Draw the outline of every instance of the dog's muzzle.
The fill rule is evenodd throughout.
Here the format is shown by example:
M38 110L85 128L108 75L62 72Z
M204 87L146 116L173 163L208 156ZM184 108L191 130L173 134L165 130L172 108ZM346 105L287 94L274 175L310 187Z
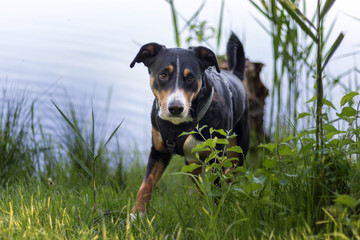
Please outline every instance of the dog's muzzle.
M178 101L173 101L169 103L168 108L169 113L175 117L177 117L181 115L183 113L184 109L184 104L183 106L182 102Z

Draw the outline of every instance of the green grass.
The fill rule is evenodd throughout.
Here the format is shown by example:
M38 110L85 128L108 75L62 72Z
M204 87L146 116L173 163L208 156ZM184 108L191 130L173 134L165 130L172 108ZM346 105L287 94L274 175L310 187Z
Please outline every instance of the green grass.
M89 132L84 132L88 127L75 118L60 118L67 126L73 125L70 130L77 133L66 135L68 142L72 142L81 136L92 136L81 140L82 144L66 145L49 141L45 134L37 143L37 147L46 146L50 149L60 149L66 154L60 155L45 154L45 159L55 157L56 161L45 162L44 168L34 168L29 172L17 175L14 182L12 178L4 179L0 191L0 239L184 239L360 239L360 164L357 160L360 152L359 137L359 105L352 109L358 98L357 93L351 92L341 99L341 108L336 115L350 126L346 131L340 131L329 123L324 124L324 143L321 150L324 164L316 164L317 154L315 140L315 128L307 129L281 139L279 143L270 143L255 147L255 154L248 154L244 167L240 168L230 184L222 183L222 188L215 187L209 179L210 175L205 173L201 184L202 194L198 191L188 176L180 172L184 164L183 157L174 157L154 191L148 214L129 225L129 214L145 172L145 166L139 164L140 159L134 159L131 166L124 168L122 163L124 156L107 151L102 143L99 148L91 147L97 142L106 142L102 137L95 139L96 127L92 119ZM86 161L86 150L92 154L90 164L95 158L98 164L102 164L101 171L95 175L81 160ZM3 148L6 154L0 157L1 161L7 160L3 156L13 155L18 152L10 148ZM30 163L38 160L38 151L28 151ZM41 131L41 125L35 126L30 124L25 130ZM22 141L25 150L34 145L33 141ZM114 158L118 161L114 168L110 168L108 159ZM315 118L310 114L298 114L302 118ZM47 180L50 176L56 185L50 186ZM12 132L16 133L23 128L14 126ZM103 153L96 159L94 149ZM13 167L14 172L8 171L9 177L17 170ZM98 165L94 165L95 171L99 171ZM74 160L68 156L79 156ZM2 129L7 129L6 125L1 125ZM3 117L3 121L12 117Z
M46 160L44 168L33 168L22 174L18 174L14 168L6 173L11 176L17 173L15 182L11 177L3 179L0 191L0 239L184 239L302 239L306 238L321 239L360 239L360 164L357 160L360 152L359 140L359 104L356 109L351 108L357 100L357 93L351 92L342 98L341 105L337 116L349 125L348 131L340 131L332 125L324 124L324 144L321 150L324 164L319 165L315 160L317 156L314 137L315 129L306 129L296 135L284 138L278 143L269 143L256 147L256 154L249 154L243 166L229 185L223 182L221 188L215 187L209 179L210 175L205 173L201 186L203 193L198 191L188 176L180 172L184 163L183 157L174 157L154 191L148 214L128 226L129 214L145 172L145 166L139 164L140 159L135 158L131 166L124 168L122 163L124 156L107 151L102 143L98 149L94 147L96 142L108 142L95 137L96 127L92 119L89 132L84 132L88 127L75 118L60 118L77 134L68 134L66 138L69 143L87 134L92 138L82 138L81 144L67 145L62 144L58 145L43 134L36 147L46 146L50 149L60 149L66 154L60 155L44 154L45 160L53 159L50 166ZM86 151L91 153L91 161L104 165L96 176L82 161L86 161ZM12 131L14 138L19 129L25 129L23 132L41 131L41 125L31 124L25 128L21 124L13 126ZM2 148L6 154L0 156L1 161L8 159L2 156L12 156L18 152L12 148ZM28 162L37 163L38 151L28 151ZM23 149L29 149L34 145L34 141L22 141ZM108 159L119 159L115 168L110 168ZM312 114L302 114L301 118L313 118ZM49 186L47 178L51 178L56 185ZM2 115L3 120L14 118L10 115ZM94 149L102 153L96 159ZM2 132L8 129L4 123L1 127ZM3 145L11 143L11 136ZM74 160L68 156L79 156ZM93 165L96 172L99 165ZM23 140L30 136L25 134Z
M22 181L15 185L8 185L1 190L0 199L0 238L11 239L167 239L301 239L307 238L320 239L359 239L360 217L357 208L353 209L340 202L323 209L324 213L324 219L311 226L306 219L307 187L301 177L293 177L280 174L264 179L259 171L249 172L243 175L242 183L234 182L232 186L232 191L228 191L217 206L213 198L199 193L195 188L189 177L172 173L179 172L183 164L183 158L175 157L161 179L154 192L149 212L143 219L139 219L131 225L127 225L129 212L133 203L145 169L144 167L134 166L124 173L125 187L113 184L99 185L97 189L97 208L93 210L92 191L92 184L86 186L78 184L70 185L66 182L54 180L55 184L52 190L47 183L36 180ZM262 181L268 181L267 186L259 191L249 191L247 182L254 188L258 188L255 183L263 184ZM316 230L316 225L321 226L321 230ZM355 166L358 172L360 166Z
M1 93L0 122L0 186L6 182L16 182L19 177L26 176L30 177L34 174L34 170L37 166L37 157L40 151L39 146L34 138L34 125L36 124L34 118L34 108L35 102L29 103L27 100L28 94L24 92L19 94L16 99L15 99L5 87Z
M70 107L70 118L63 112L58 117L72 134L65 134L66 142L74 144L59 144L51 137L43 133L40 123L33 121L22 123L20 115L32 119L35 108L26 109L23 101L8 100L8 109L1 114L0 132L2 136L0 162L5 168L0 169L7 177L1 178L0 193L0 239L206 239L360 239L360 141L360 130L359 126L360 110L359 93L350 92L341 99L336 115L340 118L334 122L324 119L323 143L320 149L316 150L315 127L297 131L295 136L284 134L278 143L269 143L253 147L253 152L247 156L244 167L240 168L230 184L223 183L221 188L213 186L209 173L204 175L200 193L186 174L180 173L185 161L180 157L175 157L156 186L147 216L128 225L130 209L134 203L136 194L145 173L145 166L139 164L141 159L125 159L133 165L124 168L120 147L116 154L106 150L106 144L115 132L106 138L96 134L95 113L91 112L92 119L91 123L81 122L75 115L76 110ZM15 158L21 164L33 166L22 173L7 160L24 153L27 158ZM315 118L315 113L301 113L296 117L309 121ZM40 153L44 153L44 167L36 167ZM347 131L342 131L338 126L347 123ZM34 138L36 132L41 132L41 139ZM48 178L52 178L55 185L48 185ZM321 155L321 165L316 161ZM112 167L108 164L114 158Z

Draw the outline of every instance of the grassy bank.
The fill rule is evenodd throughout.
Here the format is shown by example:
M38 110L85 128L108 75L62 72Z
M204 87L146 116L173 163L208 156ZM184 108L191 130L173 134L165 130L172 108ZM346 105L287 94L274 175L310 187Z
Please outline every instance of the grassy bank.
M134 158L132 166L124 168L122 152L112 153L105 148L110 136L95 138L96 126L94 120L87 123L80 121L71 107L56 119L64 126L64 141L57 141L55 137L43 134L40 122L30 121L36 110L36 104L31 103L29 108L25 107L23 100L7 99L9 108L1 114L1 160L4 167L0 169L2 177L0 192L0 238L9 239L214 239L360 239L360 165L358 158L360 153L359 136L359 93L351 92L341 98L341 108L337 110L338 121L348 126L346 130L340 130L336 125L326 121L323 127L323 143L320 149L316 148L315 127L304 129L293 135L284 135L279 142L253 145L243 167L236 169L237 173L229 184L222 181L222 187L216 187L212 184L210 171L205 174L200 184L201 194L186 174L180 172L185 161L180 157L174 158L155 189L148 214L129 225L129 213L145 172L145 167L137 163L141 160ZM296 117L310 121L314 116L310 113L299 113ZM318 163L319 155L323 158ZM41 160L44 164L36 164Z
M257 192L251 191L248 184L239 185L231 191L227 192L217 206L211 197L200 194L187 176L171 174L180 170L183 163L182 159L178 158L173 160L154 192L150 210L147 216L131 225L127 225L129 211L134 200L137 189L142 180L143 167L135 167L124 174L125 183L123 187L109 184L97 186L97 208L93 209L92 192L92 185L66 184L57 180L51 189L47 182L35 181L21 181L17 184L4 186L1 191L0 200L0 237L7 239L160 239L302 239L306 238L321 239L358 239L360 226L359 211L347 204L348 196L337 204L333 204L324 208L323 220L316 222L314 226L306 217L305 209L309 196L307 192L308 188L298 177L281 175L282 179L278 179L278 186L269 182L267 187ZM264 184L265 180L260 174L258 178L248 172L249 181L254 189L259 189L257 184Z

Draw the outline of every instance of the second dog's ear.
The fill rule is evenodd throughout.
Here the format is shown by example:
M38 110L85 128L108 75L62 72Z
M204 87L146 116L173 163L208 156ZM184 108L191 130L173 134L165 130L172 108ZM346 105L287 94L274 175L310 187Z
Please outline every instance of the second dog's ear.
M189 47L189 49L191 49L200 60L201 63L203 68L206 69L209 67L215 66L216 70L220 73L220 69L215 55L211 50L205 47L200 46L198 47Z
M133 68L136 62L137 63L143 62L145 66L149 66L154 60L155 58L159 53L159 52L165 48L165 46L157 44L158 43L150 43L143 45L134 59L131 63L129 67Z

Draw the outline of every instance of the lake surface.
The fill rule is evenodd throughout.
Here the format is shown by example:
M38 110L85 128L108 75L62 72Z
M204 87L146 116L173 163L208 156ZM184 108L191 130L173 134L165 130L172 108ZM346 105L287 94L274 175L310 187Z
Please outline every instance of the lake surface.
M175 47L170 8L165 0L103 1L43 1L13 0L0 2L0 87L6 86L12 91L27 90L38 102L38 115L48 132L57 132L60 116L51 102L52 99L61 109L68 110L68 103L72 102L76 110L91 121L91 104L92 100L99 124L106 124L105 135L110 133L122 119L126 119L120 129L119 137L125 149L132 151L135 143L140 150L148 149L150 145L150 113L153 97L149 87L149 78L146 68L141 64L137 64L132 70L128 67L142 44L155 41L170 47ZM253 16L258 14L248 1L234 1L226 1L222 45L216 52L223 53L227 37L232 30L238 34L244 43L246 54L251 60L264 62L266 66L262 74L263 81L271 90L271 42L269 37L254 19ZM348 32L339 52L345 53L360 50L356 45L360 43L360 31L359 22L343 14L345 12L354 16L360 16L360 4L355 0L341 4L336 3L333 17L338 15L338 22L333 32L338 33L341 29ZM214 0L208 1L200 17L207 20L211 26L217 26L220 2ZM176 7L185 18L189 18L202 2L180 1L175 1ZM339 62L329 63L333 72L342 72ZM342 64L353 64L353 59ZM104 113L107 106L109 107L108 115ZM259 15L260 21L266 21Z

